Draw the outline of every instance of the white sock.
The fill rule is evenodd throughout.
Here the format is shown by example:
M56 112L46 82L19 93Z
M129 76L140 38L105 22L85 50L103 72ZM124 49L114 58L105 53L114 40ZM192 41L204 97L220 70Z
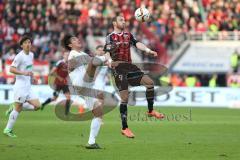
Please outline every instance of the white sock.
M14 124L15 124L17 118L19 114L19 111L18 113L15 109L10 113L8 122L6 128L8 129L12 129Z
M94 144L95 142L95 140L99 132L101 126L102 120L101 118L95 117L92 119L90 130L90 132L88 144Z
M34 106L29 103L25 102L24 104L23 102L22 109L24 111L34 111L35 107L34 109Z

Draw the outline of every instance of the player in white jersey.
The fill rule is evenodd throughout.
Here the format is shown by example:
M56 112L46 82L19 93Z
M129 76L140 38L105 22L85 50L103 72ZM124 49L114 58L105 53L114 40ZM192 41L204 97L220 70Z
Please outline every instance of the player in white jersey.
M94 77L97 66L101 66L102 65L107 64L110 57L109 55L100 56L96 56L92 58L85 53L81 51L81 44L78 38L74 36L68 35L66 35L63 40L63 44L66 49L70 51L68 59L68 62L71 72L69 75L70 78L73 86L78 86L87 88L92 89L102 90L102 85L95 85L95 81ZM84 97L86 103L86 107L90 110L91 110L94 116L91 123L89 141L88 139L88 143L86 146L87 149L100 149L99 145L95 142L101 126L102 122L103 97L104 97L102 92L98 92L96 97ZM87 58L89 61L88 65L82 65L75 67L74 68L74 64L79 63L82 59L82 61L86 60Z
M37 97L31 88L31 84L33 75L32 71L33 65L34 54L30 51L31 47L31 41L30 37L26 36L23 36L20 41L20 45L22 49L16 56L13 61L10 68L10 72L16 75L16 79L13 90L14 90L14 100L15 108L11 111L7 125L3 132L6 135L10 137L16 137L16 136L13 132L13 127L16 121L19 114L22 110L38 110L40 107L40 103Z
M104 90L104 88L109 77L108 76L108 66L104 66L106 65L102 66L99 66L96 71L97 77L94 81L94 85L93 88L97 88L99 90ZM105 46L100 45L96 47L96 55L99 56L103 56L105 54L104 47Z

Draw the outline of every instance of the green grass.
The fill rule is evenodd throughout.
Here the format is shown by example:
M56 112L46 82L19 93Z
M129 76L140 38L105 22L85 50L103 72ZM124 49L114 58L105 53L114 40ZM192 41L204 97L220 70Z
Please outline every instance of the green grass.
M120 119L117 109L107 114L104 119L104 123L97 141L105 149L99 150L86 150L83 146L87 143L90 123L90 121L84 122L65 122L56 118L53 107L46 107L46 110L35 112L22 112L14 128L18 138L12 139L0 134L0 160L57 160L61 159L72 160L91 160L95 159L114 160L124 160L128 159L135 160L188 160L236 160L240 159L240 110L228 109L192 108L190 117L189 108L161 108L161 111L169 117L161 121L153 119L148 119L143 115L147 108L141 107L129 107L129 126L136 135L136 139L127 139L120 134ZM4 115L6 107L0 106L0 130L2 131L6 125L7 119Z

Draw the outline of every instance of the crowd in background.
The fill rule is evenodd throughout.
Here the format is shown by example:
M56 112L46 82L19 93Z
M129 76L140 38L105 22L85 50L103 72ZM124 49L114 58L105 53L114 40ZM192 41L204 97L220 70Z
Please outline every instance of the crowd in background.
M225 86L234 87L226 83L226 78L225 74L185 74L173 73L168 75L167 75L159 78L159 85L165 86L184 87L227 87Z
M210 31L212 35L220 31L227 37L227 31L235 31L240 35L240 0L205 0L199 1L195 0L163 1L159 1L145 1L147 5L148 10L151 12L153 20L148 24L151 31L156 33L159 37L164 43L163 44L168 48L173 49L177 47L182 39L181 37L186 33L193 32L201 33L205 32ZM137 5L139 6L141 1L139 0Z
M61 58L63 52L60 46L60 40L63 36L64 32L73 33L81 40L84 52L90 53L89 46L86 42L86 37L91 35L96 36L105 36L112 31L111 19L117 15L122 14L126 20L126 28L130 30L137 39L150 46L154 46L152 40L148 38L142 32L140 23L134 19L134 13L135 9L143 5L149 10L152 16L150 21L146 23L147 28L166 49L173 49L177 47L178 37L187 32L203 32L210 31L214 32L223 31L240 31L240 4L239 0L204 0L200 1L194 0L113 0L109 1L105 0L16 0L6 1L0 0L0 56L3 61L12 60L19 49L18 42L21 36L26 33L31 33L33 40L33 45L32 49L35 54L35 60L48 60L52 65Z

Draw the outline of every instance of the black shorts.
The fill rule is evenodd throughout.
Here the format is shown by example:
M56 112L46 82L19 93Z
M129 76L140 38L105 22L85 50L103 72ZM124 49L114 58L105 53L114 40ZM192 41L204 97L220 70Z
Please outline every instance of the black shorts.
M129 63L121 63L114 69L113 70L113 75L115 79L115 83L119 91L126 90L128 90L128 86L139 86L142 78L144 74L136 65Z
M64 94L70 92L68 86L66 85L57 85L55 90L53 94L53 96L58 97L59 93L62 91Z

